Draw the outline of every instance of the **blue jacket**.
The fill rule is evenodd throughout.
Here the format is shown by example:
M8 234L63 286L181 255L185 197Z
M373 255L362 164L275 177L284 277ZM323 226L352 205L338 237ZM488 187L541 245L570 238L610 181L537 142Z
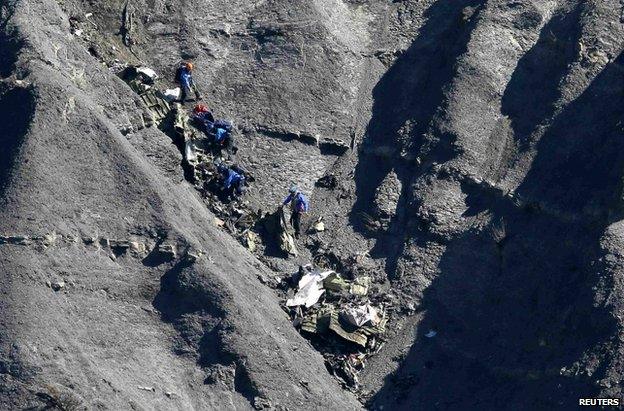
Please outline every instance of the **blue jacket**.
M309 209L309 204L307 198L301 193L294 194L290 194L284 199L283 205L287 205L294 200L294 207L295 211L300 212L307 212Z
M213 129L214 123L214 118L212 114L213 113L207 112L206 113L194 114L193 113L192 118L200 124L203 129L204 132L208 133Z
M227 169L227 175L223 186L225 190L230 189L233 185L237 186L243 183L245 179L245 177L231 169Z
M191 72L185 67L182 67L180 70L179 80L183 88L189 89L194 85Z
M220 143L226 139L228 134L227 130L226 130L222 128L217 128L215 132L215 142Z

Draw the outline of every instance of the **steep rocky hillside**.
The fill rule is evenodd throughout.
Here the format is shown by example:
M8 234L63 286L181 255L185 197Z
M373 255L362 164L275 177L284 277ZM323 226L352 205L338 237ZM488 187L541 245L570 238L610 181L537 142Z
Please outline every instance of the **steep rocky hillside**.
M582 397L621 397L623 356L624 164L624 4L617 0L71 0L5 0L0 3L0 337L0 409L58 407L73 402L89 409L569 409ZM203 100L218 117L233 120L240 149L235 157L255 178L244 198L249 209L272 213L294 182L312 199L306 226L321 216L327 230L297 239L298 257L277 254L271 238L263 235L258 249L244 247L234 230L222 227L213 213L221 207L192 186L182 155L167 129L146 124L150 109L118 75L123 66L141 64L158 72L157 87L170 88L178 62L192 59ZM347 384L332 375L322 340L301 336L283 306L285 293L277 284L310 260L338 270L364 270L372 277L374 292L388 308L385 343L358 373L359 384Z

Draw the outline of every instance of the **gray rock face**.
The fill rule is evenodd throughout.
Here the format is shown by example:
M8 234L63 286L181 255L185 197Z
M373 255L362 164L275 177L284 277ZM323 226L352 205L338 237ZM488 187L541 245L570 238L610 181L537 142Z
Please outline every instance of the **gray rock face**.
M374 204L376 215L382 218L388 219L395 216L402 190L402 184L396 173L392 170L381 182L375 192Z
M374 0L165 1L161 0L17 0L0 5L0 409L18 409L76 403L94 409L339 409L572 408L580 397L622 397L622 276L624 241L622 226L624 39L620 1ZM322 218L327 230L298 239L299 256L286 261L260 246L254 255L218 225L205 200L185 179L180 151L165 132L145 121L151 114L139 96L114 73L126 63L147 65L159 73L158 87L173 87L173 70L182 59L194 60L199 90L217 117L232 119L240 149L235 158L256 178L245 198L253 209L274 210L294 182L311 198L310 222ZM320 248L328 261L364 260L391 311L386 344L359 375L361 386L355 394L344 389L328 371L315 347L295 330L270 284L278 273L283 275L316 257ZM331 184L314 184L326 174L335 177ZM383 230L374 229L372 220L383 220Z

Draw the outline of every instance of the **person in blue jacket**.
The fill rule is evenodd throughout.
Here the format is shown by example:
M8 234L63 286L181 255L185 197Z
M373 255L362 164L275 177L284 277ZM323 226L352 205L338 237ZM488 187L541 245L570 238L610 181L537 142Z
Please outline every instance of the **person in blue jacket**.
M191 91L195 92L196 100L200 100L201 96L195 84L192 76L192 72L194 67L192 63L188 62L181 64L179 68L177 69L175 79L180 84L181 88L181 96L180 100L182 105L184 105L187 98Z
M223 148L225 148L230 155L235 154L238 150L234 142L232 130L232 124L226 120L216 120L208 108L208 107L203 104L197 104L194 108L191 118L194 120L198 128L204 132L209 138L212 145L216 150L216 154L220 156Z
M289 191L289 195L285 198L283 202L283 206L284 206L290 203L291 205L291 213L290 222L293 227L295 231L295 236L299 237L301 229L301 220L302 214L309 210L309 204L307 199L299 190L297 186L292 186Z
M243 194L245 189L245 176L241 169L237 167L228 167L221 163L217 165L217 169L223 179L222 189L226 196L228 200L239 196Z
M229 121L223 120L216 120L213 124L212 134L214 135L214 142L216 147L220 150L224 148L227 150L228 154L236 154L238 148L235 144L233 135L232 130L232 125Z

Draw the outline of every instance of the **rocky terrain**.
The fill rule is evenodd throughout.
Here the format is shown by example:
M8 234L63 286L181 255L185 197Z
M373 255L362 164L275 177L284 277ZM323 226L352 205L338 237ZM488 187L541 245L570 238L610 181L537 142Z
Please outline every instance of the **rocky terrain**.
M581 398L622 397L624 349L622 278L624 267L624 1L610 0L0 0L0 409L181 409L570 409ZM118 75L127 65L143 65L156 70L158 88L174 87L174 71L182 59L195 62L195 79L204 101L218 117L232 120L239 149L235 159L255 177L243 199L246 209L274 213L293 182L312 200L305 227L321 218L327 229L298 238L298 256L280 254L273 238L260 229L256 248L214 215L228 208L192 185L179 144L166 128L149 123L150 108ZM282 286L300 266L311 262L338 271L364 273L373 280L369 298L382 301L388 312L381 348L368 355L357 384L342 381L327 360L330 350L358 351L297 330L284 303L290 292Z

